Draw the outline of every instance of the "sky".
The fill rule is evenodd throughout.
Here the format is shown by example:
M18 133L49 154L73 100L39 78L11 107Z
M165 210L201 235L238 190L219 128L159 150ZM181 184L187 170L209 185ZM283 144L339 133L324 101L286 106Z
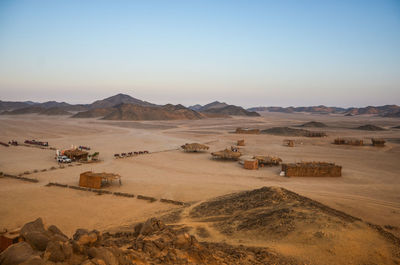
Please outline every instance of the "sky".
M335 1L305 0L260 1L242 0L181 0L106 1L98 0L75 1L47 0L0 0L0 100L66 101L72 103L87 103L119 93L125 93L137 98L159 104L171 103L188 105L203 104L216 100L247 107L256 106L297 106L323 105L343 107L392 104L400 104L400 1L339 0Z

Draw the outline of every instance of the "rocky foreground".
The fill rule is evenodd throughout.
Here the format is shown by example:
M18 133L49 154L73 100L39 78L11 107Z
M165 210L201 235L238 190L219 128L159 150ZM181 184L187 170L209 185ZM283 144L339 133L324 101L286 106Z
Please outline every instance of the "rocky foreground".
M170 264L400 264L400 239L384 229L285 189L277 187L264 187L259 189L226 195L188 207L178 208L163 216L149 219L145 222L103 233L93 230L78 229L70 239L54 225L46 227L41 218L24 225L20 231L20 242L10 246L0 254L0 265L40 265L44 264L87 265Z
M293 260L274 254L263 248L252 248L241 246L236 247L219 243L201 243L194 237L185 232L185 229L179 229L166 225L158 219L152 218L143 223L137 224L131 232L121 232L113 234L107 233L102 234L98 231L90 231L83 229L78 229L71 239L66 236L53 224L46 229L41 218L32 222L25 224L21 231L22 242L12 245L0 255L0 265L40 265L44 264L109 265L150 264L278 264L293 264Z

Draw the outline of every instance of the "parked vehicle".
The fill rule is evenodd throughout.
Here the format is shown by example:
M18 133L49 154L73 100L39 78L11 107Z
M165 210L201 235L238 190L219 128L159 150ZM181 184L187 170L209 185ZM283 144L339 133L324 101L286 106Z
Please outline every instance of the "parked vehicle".
M33 140L25 140L24 142L25 144L29 144L43 146L49 146L48 142L45 142Z
M70 163L72 162L71 159L66 156L58 156L57 158L57 162L62 163Z

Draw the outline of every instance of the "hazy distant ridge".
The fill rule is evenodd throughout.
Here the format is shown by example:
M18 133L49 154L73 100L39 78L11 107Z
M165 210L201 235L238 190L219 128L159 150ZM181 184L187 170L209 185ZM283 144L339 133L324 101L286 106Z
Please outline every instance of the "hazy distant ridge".
M343 114L349 116L355 115L372 114L381 116L386 117L400 117L400 106L396 105L372 106L357 108L353 107L349 108L331 107L320 105L321 106L301 107L257 107L246 109L252 111L257 111L257 112L261 111L278 112L287 113L302 112L324 114L332 114L330 113Z
M39 103L30 101L19 102L15 101L0 101L0 110L1 114L13 115L35 113L45 115L67 115L71 112L77 113L73 117L104 117L114 112L116 106L123 104L145 107L162 108L162 106L135 98L125 94L119 94L100 100L95 101L90 104L71 104L64 102L48 101L43 103ZM333 107L329 107L322 105L318 106L300 107L280 107L276 106L266 107L256 107L245 109L239 106L231 105L224 102L215 101L205 105L196 104L187 108L181 105L175 105L185 109L189 117L190 111L200 112L205 117L221 117L229 115L248 116L260 116L258 112L263 111L289 113L301 112L321 114L342 114L348 116L369 114L385 117L400 117L400 107L397 105L371 106L357 108L353 107L349 108ZM183 110L167 110L174 111L184 112ZM146 109L152 113L153 109Z

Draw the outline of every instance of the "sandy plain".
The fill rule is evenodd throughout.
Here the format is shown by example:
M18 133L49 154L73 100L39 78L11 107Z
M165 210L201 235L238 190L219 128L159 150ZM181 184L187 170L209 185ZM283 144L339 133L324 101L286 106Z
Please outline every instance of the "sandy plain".
M55 224L69 236L79 227L102 230L127 225L166 213L177 206L158 202L151 203L133 198L122 198L110 195L96 195L89 192L45 186L49 181L77 185L80 173L87 170L113 172L122 175L122 186L115 185L107 189L111 190L194 203L229 193L269 186L283 187L369 222L383 226L392 225L391 233L400 236L400 130L390 128L399 125L398 119L367 116L345 117L337 115L326 115L263 113L261 117L237 117L226 119L209 119L189 121L168 121L116 122L91 119L74 119L66 117L50 117L34 115L12 116L0 116L0 141L35 139L48 141L50 145L59 149L68 148L72 145L86 145L100 153L100 163L68 167L61 169L42 171L56 165L54 150L46 150L21 146L15 147L0 147L0 171L11 174L18 174L28 171L39 170L27 176L38 179L40 183L30 183L8 178L0 178L0 229L14 230L38 217L42 217L46 223ZM210 152L234 145L238 139L245 139L246 145L242 150L245 155L267 154L280 156L284 162L309 161L321 161L334 162L343 166L343 176L339 178L288 178L279 176L280 167L264 168L252 171L243 169L239 163L210 160L210 153L186 153L176 149L182 144L192 142L207 143L210 147ZM324 122L329 128L314 129L326 131L329 137L319 138L291 137L267 135L239 135L231 133L237 127L266 128L298 125L312 120ZM383 137L391 139L384 148L368 146L336 146L331 143L335 137L352 137L365 139L367 143L371 137ZM122 159L114 159L113 153L148 150L151 154ZM373 124L389 129L377 132L355 130L351 128L366 124ZM282 146L283 139L296 139L297 146L293 148Z

